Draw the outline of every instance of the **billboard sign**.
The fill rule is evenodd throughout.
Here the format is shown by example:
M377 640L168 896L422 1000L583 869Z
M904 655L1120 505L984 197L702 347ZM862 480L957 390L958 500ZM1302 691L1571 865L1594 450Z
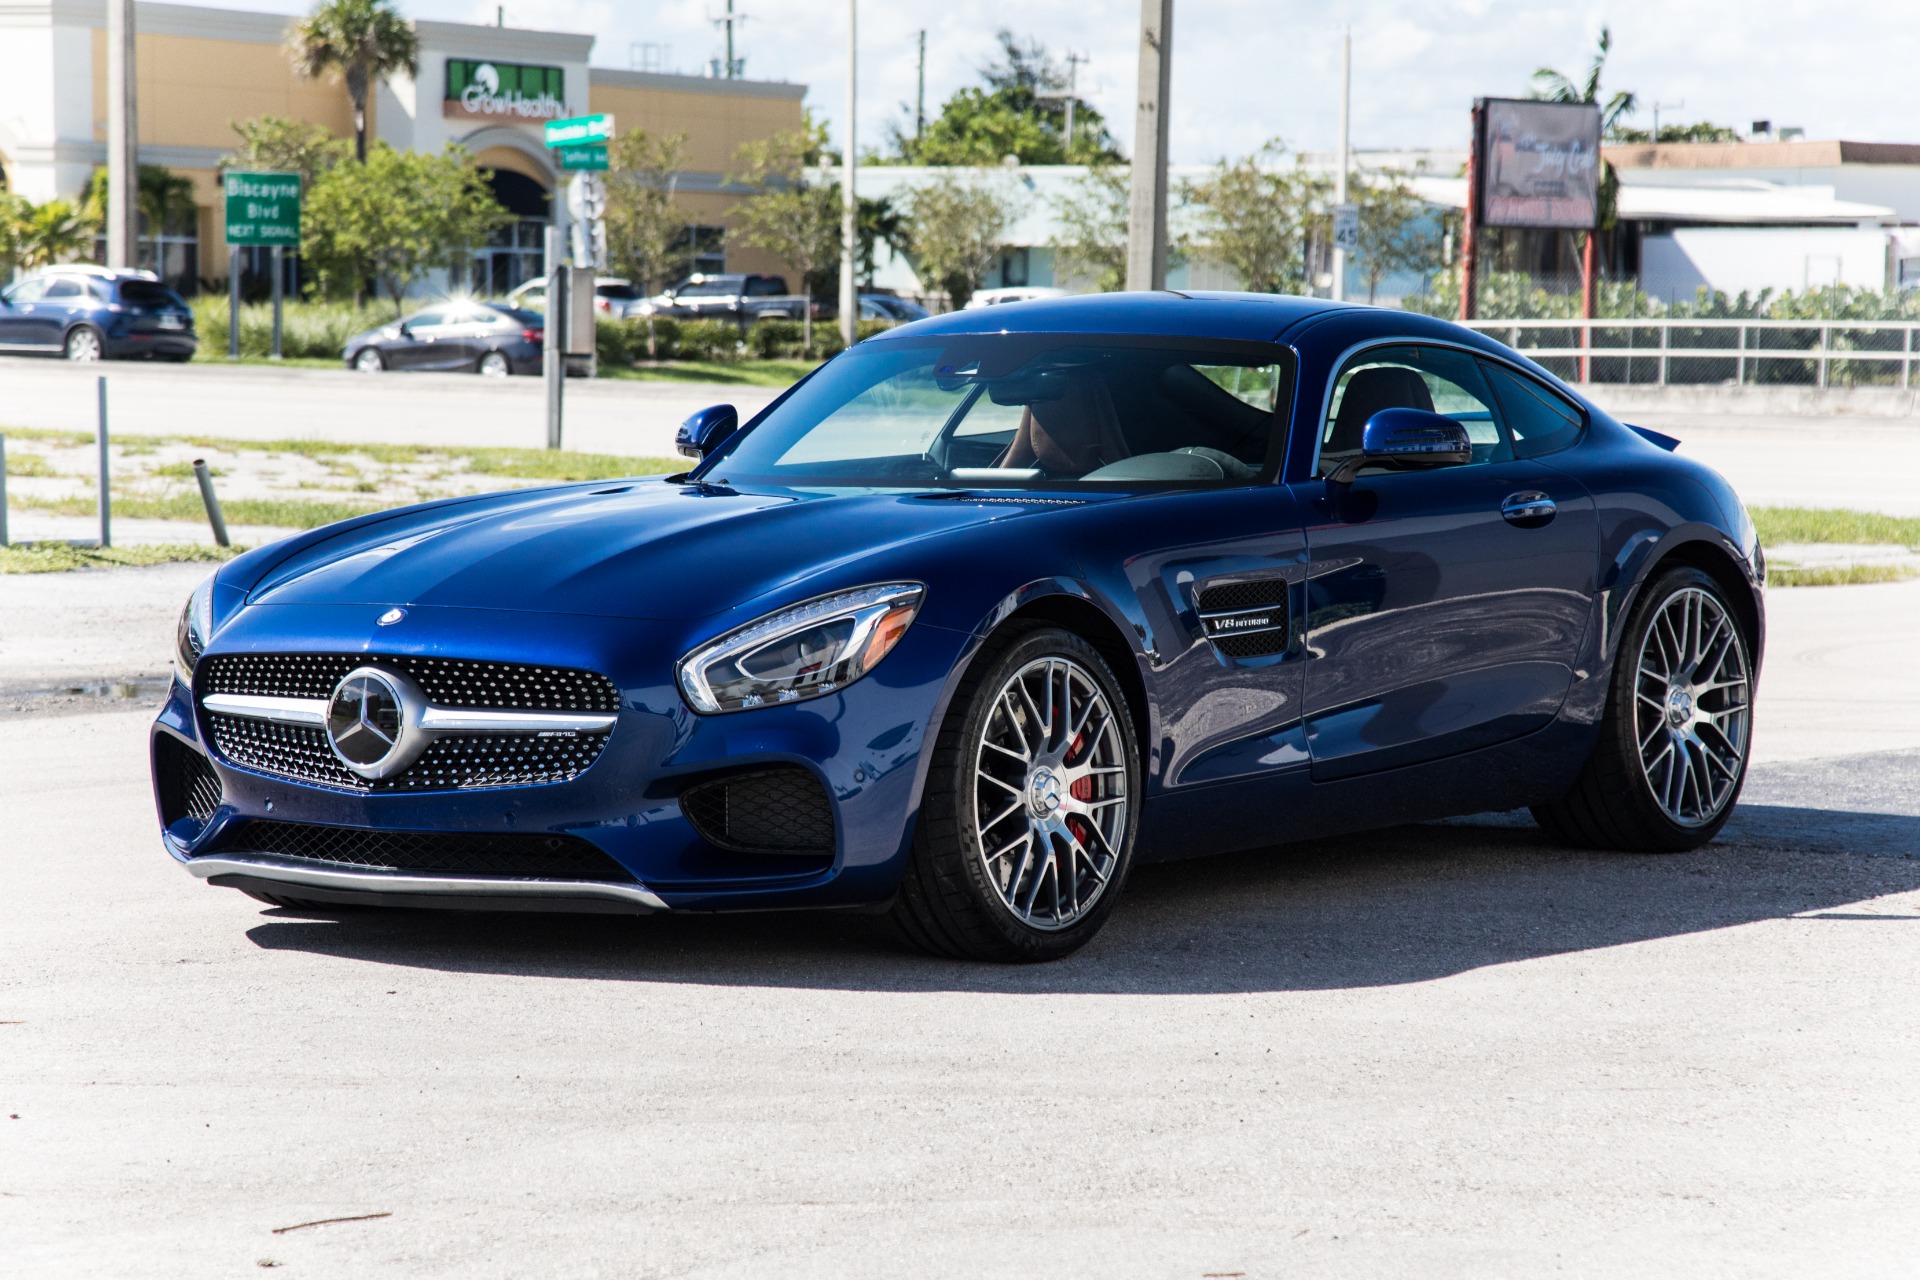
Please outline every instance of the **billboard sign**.
M446 79L443 106L443 116L498 121L521 120L550 121L568 116L564 72L560 67L450 57L445 63Z
M1484 101L1480 172L1482 176L1481 223L1488 226L1586 230L1597 225L1600 148L1600 111L1596 104L1499 99Z
M227 171L223 180L225 203L225 240L228 245L277 246L298 250L301 240L301 210L302 178L296 173Z

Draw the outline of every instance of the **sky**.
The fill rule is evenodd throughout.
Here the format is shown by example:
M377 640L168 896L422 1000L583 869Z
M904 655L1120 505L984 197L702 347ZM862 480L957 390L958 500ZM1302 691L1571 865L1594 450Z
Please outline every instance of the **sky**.
M1173 163L1202 164L1251 152L1275 136L1297 149L1330 149L1336 143L1340 31L1353 30L1353 144L1357 149L1464 145L1473 96L1524 96L1531 71L1542 65L1582 74L1602 22L1612 26L1614 48L1604 85L1667 104L1661 122L1711 121L1744 129L1756 118L1805 129L1809 138L1920 142L1920 97L1911 90L1920 43L1911 0L1620 0L1604 5L1528 0L1175 0L1170 128ZM959 88L975 83L1003 25L1057 53L1084 52L1080 95L1101 109L1125 149L1131 146L1137 63L1138 0L863 0L860 7L858 144L863 151L883 140L888 124L911 123L916 74L916 31L927 29L927 112ZM634 43L670 44L673 68L698 75L720 46L712 19L726 0L507 0L506 25L594 33L594 64L627 68ZM736 41L749 77L806 83L808 105L841 138L845 77L845 0L734 0L746 17ZM408 17L493 23L498 5L485 0L399 0ZM215 0L221 7L296 13L309 7L298 0ZM1643 109L1632 123L1648 128L1651 112Z

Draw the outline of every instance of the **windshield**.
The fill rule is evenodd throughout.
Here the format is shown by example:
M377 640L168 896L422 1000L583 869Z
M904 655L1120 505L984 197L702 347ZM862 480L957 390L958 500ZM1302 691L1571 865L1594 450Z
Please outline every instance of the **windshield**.
M1286 349L1266 344L1201 340L994 334L864 343L831 362L699 471L716 482L883 487L1041 487L1101 485L1231 485L1269 478L1278 467L1291 397L1292 362Z

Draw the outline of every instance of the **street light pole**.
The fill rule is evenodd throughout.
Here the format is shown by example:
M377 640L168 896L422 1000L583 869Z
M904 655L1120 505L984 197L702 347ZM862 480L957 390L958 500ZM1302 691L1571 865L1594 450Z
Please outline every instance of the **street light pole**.
M842 187L842 249L839 288L839 323L844 345L851 348L857 337L858 311L855 274L858 243L856 190L857 30L857 0L848 0L847 71Z
M133 0L107 0L108 149L108 204L106 234L106 265L129 270L138 266L138 182L135 65L135 29Z
M1136 126L1131 183L1126 288L1131 291L1164 289L1167 270L1168 140L1168 105L1171 63L1173 0L1142 0Z
M1351 34L1349 29L1342 34L1341 93L1339 112L1339 129L1335 200L1336 206L1345 206L1349 201L1351 57ZM1347 252L1336 239L1332 254L1332 272L1331 299L1344 302L1346 295Z

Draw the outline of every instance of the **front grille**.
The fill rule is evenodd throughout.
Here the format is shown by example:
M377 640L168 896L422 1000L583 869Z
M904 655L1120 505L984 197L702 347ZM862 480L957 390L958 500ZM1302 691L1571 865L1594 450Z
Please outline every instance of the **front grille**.
M169 735L160 734L154 744L154 769L164 826L170 828L184 819L193 823L193 836L212 818L222 801L222 786L209 761L201 754Z
M634 877L610 856L583 839L564 835L387 831L258 820L231 825L202 854L260 854L336 868L422 874L508 878L631 882Z
M407 673L435 705L458 708L595 713L612 713L619 709L618 689L601 673L579 669L460 659L358 654L225 654L207 660L203 691L208 694L247 694L326 699L349 672L363 666L386 667Z
M371 782L346 768L334 754L324 730L208 712L206 716L211 744L226 760L247 769L349 791L398 792L492 788L565 782L576 778L594 763L607 743L607 733L505 733L452 735L435 740L410 768L392 777ZM349 672L361 666L389 667L409 675L435 705L454 708L611 714L619 710L619 693L611 680L596 671L459 659L340 654L220 654L204 663L203 689L205 694L244 694L326 699Z
M1195 602L1206 634L1224 656L1239 659L1267 656L1286 652L1290 644L1288 585L1284 579L1271 577L1210 585L1199 592Z
M792 765L779 768L733 775L694 786L680 796L680 809L704 840L720 848L739 852L832 855L835 837L831 804L822 784L808 769Z

